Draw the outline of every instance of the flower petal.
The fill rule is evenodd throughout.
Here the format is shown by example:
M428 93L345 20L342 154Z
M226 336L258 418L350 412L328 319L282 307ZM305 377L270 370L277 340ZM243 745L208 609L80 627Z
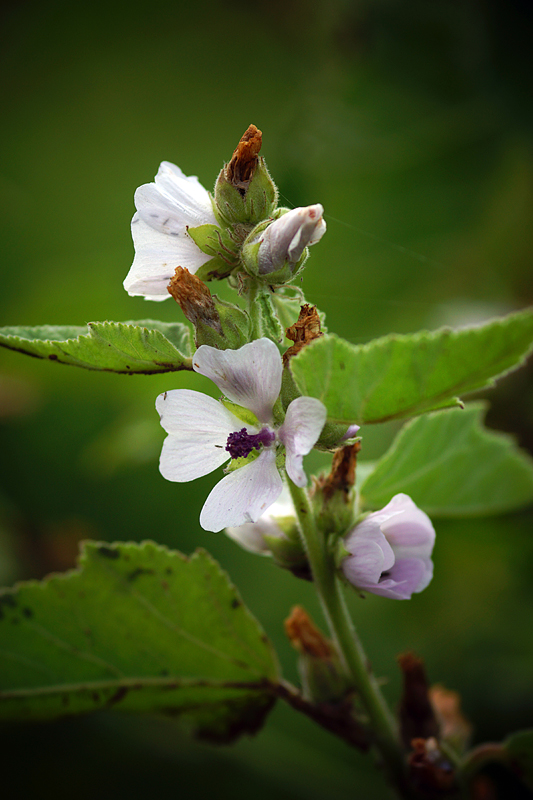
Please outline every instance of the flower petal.
M131 296L140 295L153 300L162 300L170 297L167 286L177 266L183 266L193 274L205 263L209 260L210 256L203 253L186 233L184 228L181 235L171 235L163 234L144 222L137 213L132 220L132 234L135 250L135 255L133 263L124 282L124 287Z
M272 408L278 397L281 388L282 366L281 356L275 344L270 340L262 338L245 345L237 350L220 350L203 344L196 352L193 359L193 366L196 371L213 381L229 400L247 408L253 412L261 422L270 422L272 418Z
M429 557L433 549L435 538L435 532L430 519L425 512L418 508L407 494L397 494L379 514L384 514L399 511L403 513L389 516L381 525L381 529L394 549L401 548L403 552L408 549L411 557Z
M413 593L421 591L429 584L432 576L432 570L428 572L427 566L422 559L412 558L406 558L397 560L387 576L381 579L377 585L373 587L366 587L369 592L394 599L410 599Z
M208 191L199 182L196 176L186 177L178 166L163 161L155 178L155 183L145 184L138 188L135 194L135 205L140 216L149 226L162 233L173 235L183 235L187 225L196 226L208 223L217 225Z
M390 570L396 561L393 551L379 527L371 518L367 517L352 530L345 540L345 548L351 555L342 561L342 568L349 581L355 585L361 587L377 583L383 571Z
M225 477L213 488L204 505L200 517L200 524L204 530L217 532L223 528L239 526L249 522L255 522L279 496L282 490L282 481L275 463L275 450L264 450L257 459L243 467L235 470Z
M185 482L209 473L229 460L229 454L225 449L229 434L244 425L220 403L207 395L189 390L173 390L160 395L156 402L156 407L161 417L161 426L170 434L164 441L160 461L160 471L165 478L172 481Z
M326 408L320 400L308 397L299 397L291 402L287 410L285 420L278 433L279 438L286 447L286 467L287 473L296 486L303 487L307 485L307 478L303 469L303 456L308 454L318 439L326 420L327 414Z

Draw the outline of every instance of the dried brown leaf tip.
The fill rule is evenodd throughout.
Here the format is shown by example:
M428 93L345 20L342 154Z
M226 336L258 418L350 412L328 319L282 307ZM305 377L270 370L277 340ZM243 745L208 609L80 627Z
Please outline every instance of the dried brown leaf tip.
M283 361L285 367L291 358L299 353L301 349L314 340L323 336L320 319L316 306L312 306L308 304L304 304L301 308L298 320L293 325L286 329L286 337L295 343L283 354Z
M349 502L350 492L355 483L357 455L361 448L361 442L355 442L355 443L336 450L333 456L331 470L327 477L319 478L318 485L321 490L326 501L330 499L338 492L343 492L345 501Z
M178 266L167 288L168 291L180 306L183 312L189 321L196 325L199 321L203 322L221 333L220 319L210 292L206 285L198 278L186 269Z
M255 125L251 124L241 138L237 147L234 152L232 157L225 169L225 176L228 181L244 195L254 174L258 159L258 154L261 148L262 142L262 133Z
M407 748L413 738L418 737L426 738L438 736L439 732L439 726L429 696L429 686L423 660L410 651L398 656L398 662L403 675L403 689L399 712L400 723L402 739Z
M413 784L425 797L432 798L443 796L455 788L456 781L453 767L439 748L438 742L434 737L426 738L416 738L411 741L412 751L408 760L410 777Z
M434 709L438 720L440 724L441 733L441 737L447 740L456 742L459 747L466 745L472 733L472 726L463 714L461 708L461 699L459 693L448 689L440 685L433 685L429 691L429 698Z
M286 634L294 648L299 652L320 659L331 659L333 652L329 642L315 625L303 607L299 606L295 606L291 611L290 616L286 619L284 624Z

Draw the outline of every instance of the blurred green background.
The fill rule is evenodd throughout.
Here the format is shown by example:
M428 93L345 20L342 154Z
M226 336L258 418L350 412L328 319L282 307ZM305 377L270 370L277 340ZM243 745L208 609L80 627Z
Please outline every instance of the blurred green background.
M0 129L1 325L76 324L105 319L182 318L172 299L160 305L128 297L121 286L134 254L129 229L135 187L152 180L162 159L171 160L210 187L250 122L263 130L263 154L288 206L323 203L329 232L313 251L301 284L308 298L328 314L329 329L357 343L382 334L474 322L532 304L532 204L531 5L524 0L317 0L275 0L255 7L240 0L158 3L49 0L3 5L1 68L3 121ZM301 602L322 621L310 586L198 526L199 510L217 475L184 486L165 482L156 465L163 437L153 405L157 393L178 386L212 390L198 375L122 376L87 372L0 352L0 579L4 584L72 566L79 539L134 540L152 538L188 553L201 544L222 562L278 649L287 678L296 680L294 656L283 636L282 621L294 603ZM388 795L371 762L287 708L277 707L256 739L217 749L191 741L175 722L103 714L39 725L1 727L2 783L6 798L162 798L216 793L217 798L324 798L380 800ZM426 659L430 679L460 691L478 741L503 738L513 728L532 726L532 513L528 511L489 520L436 523L435 578L428 589L408 603L352 596L350 603L376 674L389 676L385 691L394 705L399 697L396 653L412 648ZM523 446L533 450L533 379L531 366L501 382L491 394L490 425L513 432ZM386 425L364 431L364 456L373 459L386 449L396 426Z

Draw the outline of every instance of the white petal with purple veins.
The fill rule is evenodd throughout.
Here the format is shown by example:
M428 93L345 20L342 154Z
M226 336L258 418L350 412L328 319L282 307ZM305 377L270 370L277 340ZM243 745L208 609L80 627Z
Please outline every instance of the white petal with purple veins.
M164 442L160 460L160 471L166 479L179 482L189 481L209 473L229 460L229 453L225 449L229 434L244 425L221 404L210 397L191 390L173 390L160 395L156 402L156 407L161 417L161 425L169 434Z
M302 487L307 486L307 478L303 469L303 456L308 454L318 439L326 420L327 410L323 403L317 399L308 397L301 397L292 401L287 410L285 420L278 433L280 439L286 447L286 469L290 478L297 486Z
M178 265L186 268L193 274L205 263L209 260L210 256L202 252L184 230L181 235L167 235L156 230L145 222L136 213L132 220L132 234L135 250L135 255L133 263L124 282L124 287L131 296L140 295L152 300L162 300L170 297L167 287Z
M256 460L232 472L221 480L212 490L205 503L200 516L200 524L204 530L216 532L225 527L233 527L256 521L279 496L282 490L282 481L275 463L275 451L265 449Z
M181 266L194 273L211 258L201 251L187 233L187 226L193 227L208 223L217 225L209 194L194 176L186 177L177 166L167 162L162 162L154 182L138 187L135 196L135 203L137 211L132 220L132 233L135 249L135 258L123 285L130 295L140 295L152 300L168 299L167 285L177 266Z
M206 345L201 346L196 352L193 359L193 369L214 382L229 400L247 408L253 412L261 422L270 422L272 418L272 408L278 397L281 388L282 366L281 356L275 344L266 338L262 338L245 345L237 350L226 350L222 351Z

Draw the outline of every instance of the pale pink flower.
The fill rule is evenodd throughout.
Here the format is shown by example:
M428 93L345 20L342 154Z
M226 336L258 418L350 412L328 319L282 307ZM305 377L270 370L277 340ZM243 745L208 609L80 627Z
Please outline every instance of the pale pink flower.
M344 545L349 554L342 560L342 569L349 582L362 590L394 599L410 599L411 595L426 588L432 578L433 566L431 555L435 539L435 532L430 519L406 494L397 494L383 509L370 514L347 534Z
M200 523L205 530L218 531L223 528L256 521L278 498L282 490L282 479L276 461L280 448L285 447L285 469L290 479L301 488L308 483L303 467L303 456L310 452L320 434L326 419L326 408L318 399L302 396L292 401L280 426L274 423L273 408L281 390L282 362L278 349L272 341L262 338L245 345L237 350L221 350L205 345L198 349L193 358L194 370L211 379L230 401L253 412L258 423L250 424L240 419L220 402L210 397L191 390L172 390L159 396L156 403L163 427L169 434L164 442L160 462L160 471L167 480L185 482L209 473L229 460L246 457L254 450L260 451L256 459L230 472L211 491L201 512Z

